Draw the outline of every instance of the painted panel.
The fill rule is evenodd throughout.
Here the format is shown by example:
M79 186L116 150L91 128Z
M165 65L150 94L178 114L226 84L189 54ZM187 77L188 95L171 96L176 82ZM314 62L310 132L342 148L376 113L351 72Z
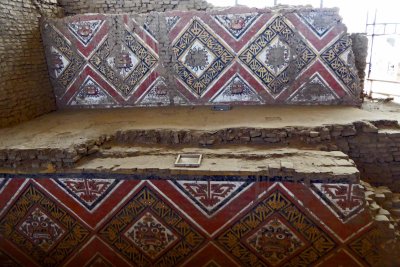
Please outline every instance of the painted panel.
M350 39L336 9L313 9L307 8L274 10L245 8L241 7L211 12L187 11L175 11L142 15L132 14L116 15L88 14L58 19L47 19L42 22L42 31L50 73L59 107L89 107L94 108L144 106L192 105L213 105L217 104L248 105L290 104L295 105L360 105L360 85L355 66Z
M334 183L313 183L309 186L302 183L286 182L271 182L244 178L206 176L193 179L186 177L147 179L134 176L61 174L46 177L38 176L31 178L6 176L0 180L0 265L43 266L151 266L307 266L331 263L347 266L372 266L378 258L373 237L376 231L366 207L363 192L358 184Z

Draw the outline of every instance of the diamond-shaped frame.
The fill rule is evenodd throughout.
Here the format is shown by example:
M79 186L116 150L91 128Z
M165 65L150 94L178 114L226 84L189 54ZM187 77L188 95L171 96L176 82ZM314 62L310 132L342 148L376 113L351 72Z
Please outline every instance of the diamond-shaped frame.
M201 246L205 238L183 219L180 215L149 188L145 186L126 203L98 233L107 243L130 261L132 261L139 266L157 266L161 265L176 266L179 262L193 253ZM147 210L157 216L160 221L166 226L174 231L177 236L177 241L157 258L153 259L148 257L128 238L124 234L129 228L138 216Z
M267 220L247 235L244 239L247 246L253 251L262 257L267 262L273 266L275 266L291 257L299 251L303 249L306 245L301 238L299 233L286 224L284 219L276 215L274 216L269 216Z
M183 83L188 90L197 97L202 96L213 82L221 75L234 60L235 57L233 52L232 52L220 41L215 36L211 29L208 29L200 19L196 17L189 23L186 29L182 31L181 35L177 37L173 43L172 48L176 61L174 65L174 69L177 76ZM207 67L202 73L200 77L196 77L180 60L182 55L186 53L196 41L200 42L205 47L215 55L215 59Z
M289 84L292 81L305 69L312 63L317 56L313 49L309 47L302 37L293 30L282 16L278 16L262 30L260 32L253 41L248 44L239 54L239 59L246 68L250 70L266 88L269 93L275 98L283 92ZM260 53L273 42L277 37L279 41L290 47L291 58L287 67L276 76L270 71L268 69L265 62L260 62L259 57Z
M136 33L131 33L125 27L122 34L122 44L114 43L111 41L110 36L108 36L89 60L90 64L99 72L103 75L103 76L116 90L124 99L128 99L131 95L141 84L144 80L155 68L159 61L158 57L141 39ZM109 64L107 60L111 57L113 52L119 48L116 46L122 46L129 49L129 53L133 53L138 61L133 67L133 68L126 77L121 77L116 69Z
M156 259L162 254L173 246L173 245L178 239L177 235L172 229L162 222L162 219L158 219L156 215L151 211L146 211L138 216L137 220L135 220L131 226L125 231L124 235L134 243L138 249L152 259ZM141 240L140 238L146 236L148 239Z
M69 63L60 75L52 75L52 77L63 89L63 94L79 72L82 68L84 64L84 59L78 52L71 48L71 46L63 36L52 26L46 23L44 26L43 32L47 39L51 41L51 44L47 50L46 48L47 58L51 60L51 47L54 47L58 51L67 59ZM54 69L53 62L48 62L49 69Z
M32 184L29 184L11 207L0 220L0 235L11 242L37 262L41 266L58 266L79 247L80 247L90 234L89 230L84 227L80 222L73 217L65 210L58 205ZM28 237L20 232L15 226L20 224L29 214L35 207L39 208L47 214L51 215L52 220L56 222L66 231L48 251L42 249L30 241Z
M360 90L359 79L355 69L354 57L352 51L351 52L352 41L348 34L345 34L341 36L330 46L322 53L321 52L321 57L326 65L334 72L334 76L339 78L340 80L353 95L357 96ZM343 56L347 56L346 60L343 60Z
M308 266L324 256L334 249L336 245L335 241L329 236L317 225L310 219L287 197L277 189L258 203L249 211L226 229L216 240L224 249L230 253L245 266L263 266L269 263L262 261L263 257L252 252L248 247L246 239L254 231L253 229L263 225L265 221L274 216L278 216L285 220L296 232L300 234L302 239L306 242L306 246L294 255L288 256L284 261L291 266ZM314 255L309 258L308 255Z

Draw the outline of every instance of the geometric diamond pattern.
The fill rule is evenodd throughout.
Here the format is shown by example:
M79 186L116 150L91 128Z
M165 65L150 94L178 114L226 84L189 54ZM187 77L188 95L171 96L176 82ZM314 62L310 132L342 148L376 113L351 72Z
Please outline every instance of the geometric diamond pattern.
M140 37L134 33L132 33L127 30L123 30L122 38L122 43L112 42L109 36L102 44L90 59L89 61L114 87L124 98L128 97L131 93L135 91L142 81L152 70L158 62L157 56L145 45L141 43Z
M176 24L177 24L180 19L180 17L178 16L170 16L165 18L166 22L167 30L168 32L171 31L172 27L173 29Z
M353 94L357 94L359 87L359 80L354 68L349 67L354 64L354 57L353 53L351 49L352 42L349 36L343 35L333 44L324 51L321 55L321 57L330 68L336 75L345 85L348 90Z
M50 74L62 87L63 88L67 88L78 73L83 65L84 61L83 57L79 55L55 29L49 25L43 30L47 36L48 40L51 40L52 44L51 48L47 56L48 60Z
M172 100L175 105L183 105L187 104L187 100L177 91L175 95L171 96L167 90L167 86L164 79L159 78L149 87L148 91L143 94L140 100L138 100L137 105L142 106L168 106Z
M76 249L83 244L90 232L77 220L68 213L65 209L60 207L52 200L34 186L30 184L22 193L14 203L13 208L6 213L0 220L0 235L14 244L13 245L28 255L40 266L58 266L68 257L73 254Z
M253 249L263 257L268 263L272 265L276 265L288 258L299 250L299 249L304 248L305 245L294 231L282 220L278 217L274 217L266 221L254 234L247 238L246 243Z
M204 242L204 237L193 228L175 211L165 202L152 191L145 187L125 204L112 219L100 230L99 235L112 247L124 256L128 260L139 266L157 266L162 265L175 266L185 258L194 253L199 246ZM169 252L163 253L170 246ZM140 219L135 222L138 217Z
M172 243L178 239L176 234L175 234L167 227L161 222L150 212L146 212L125 232L125 236L129 239L144 253L153 260L168 249L168 247L172 245Z
M279 95L296 77L303 69L307 68L316 57L316 55L313 51L295 32L288 24L283 17L277 17L256 37L254 41L247 45L245 50L238 56L241 61L266 87L269 92L274 96Z
M177 75L190 91L198 97L202 95L204 91L206 91L208 87L227 67L232 61L234 56L214 35L200 20L195 18L186 30L182 32L179 38L172 44L172 49L177 62L174 66Z
M147 175L81 174L79 178L67 178L75 176L59 173L57 177L37 178L31 179L7 177L7 186L0 191L0 265L18 264L24 266L119 266L213 266L231 266L235 264L242 266L309 266L329 264L347 264L350 258L353 267L361 262L366 266L378 264L381 259L380 248L387 239L376 230L367 211L358 211L345 223L332 206L327 205L326 198L349 213L358 208L357 192L360 188L355 184L345 187L345 183L312 183L311 187L302 183L284 181L278 182L255 181L254 177L218 176L201 176L195 177L179 176L173 179L166 177L159 178ZM321 195L310 193L318 188ZM209 215L200 205L213 214ZM97 202L92 209L87 207ZM83 205L78 205L76 199Z
M293 203L288 198L278 191L275 191L259 203L248 212L237 220L224 232L217 238L217 242L227 251L235 255L236 259L246 266L263 266L267 264L275 265L285 261L288 266L309 266L335 248L335 241L310 219ZM304 246L305 242L312 245L305 249L301 250ZM295 242L290 245L290 241ZM259 230L254 231L254 228Z
M383 238L382 233L383 232L375 228L373 229L352 242L349 246L350 248L371 266L379 266L382 261L381 256L383 255L379 255L379 252L382 251L382 244L385 239Z
M221 89L221 90L214 95L210 101L210 102L215 103L233 103L231 102L240 103L261 103L261 100L255 89L250 86L238 73L230 79Z
M62 236L66 231L58 224L45 212L39 207L34 207L33 209L21 223L17 227L20 233L24 235L36 246L40 247L43 251L48 252L52 247Z
M86 79L82 84L78 90L75 96L70 100L69 104L73 106L78 105L76 106L95 105L110 105L116 103L114 99L106 92L106 90L101 87L95 80L88 75Z
M350 39L336 9L295 8L288 12L263 9L259 10L241 7L216 11L212 13L171 11L141 19L131 14L110 15L98 14L86 14L63 19L49 19L44 21L42 26L48 66L58 105L62 107L77 106L91 108L173 105L213 105L217 103L241 105L255 104L348 105L360 105L360 88ZM168 86L154 86L162 81ZM81 85L87 82L90 75L90 84Z

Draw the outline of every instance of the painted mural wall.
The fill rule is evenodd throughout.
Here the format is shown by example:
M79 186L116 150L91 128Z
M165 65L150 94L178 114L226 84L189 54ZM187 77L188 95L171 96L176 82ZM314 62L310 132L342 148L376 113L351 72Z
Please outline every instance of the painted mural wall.
M366 207L363 190L359 184L314 182L309 185L285 181L275 182L259 180L209 176L194 178L165 177L146 179L127 175L117 176L110 174L99 175L54 174L50 177L44 175L33 178L6 176L0 178L0 237L4 238L0 244L0 266L133 266L264 266L354 266L380 266L378 232Z
M244 8L240 7L211 12L189 11L173 11L162 13L155 12L144 15L126 14L118 15L90 14L78 15L61 19L50 19L42 21L42 31L50 74L59 107L110 107L229 104L238 105L251 104L255 105L276 104L333 105L360 105L360 85L351 48L351 41L336 9L281 9L277 10Z

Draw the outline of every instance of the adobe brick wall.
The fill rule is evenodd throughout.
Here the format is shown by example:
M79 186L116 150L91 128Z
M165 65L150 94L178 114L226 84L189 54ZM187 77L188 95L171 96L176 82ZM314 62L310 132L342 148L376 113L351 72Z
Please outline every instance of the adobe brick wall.
M59 4L64 8L66 15L71 15L87 13L129 13L133 12L138 13L145 13L155 11L161 12L171 10L206 10L212 6L204 0L58 0Z
M350 37L352 41L352 49L354 54L355 60L355 65L357 69L359 78L360 78L360 87L364 89L364 80L366 76L366 72L368 49L368 39L365 33L354 33L350 35Z
M326 125L318 127L289 127L273 129L256 128L228 128L215 131L177 130L118 130L114 133L109 135L103 134L94 139L83 141L78 141L72 146L67 149L63 148L44 148L34 149L8 148L0 149L0 168L36 171L43 168L48 168L49 164L53 165L55 169L73 168L82 160L88 157L102 157L111 148L117 146L127 147L145 145L156 145L177 146L182 145L186 147L195 146L215 148L239 144L273 149L278 148L300 148L327 151L341 151L349 156L355 162L363 180L376 185L385 185L395 192L400 192L400 127L396 121L377 121L371 122L359 121L349 124ZM118 158L130 156L129 152L118 154Z
M54 17L61 12L55 0L13 0L13 1L0 1L0 128L21 122L51 111L56 109L55 104L52 87L49 80L47 66L45 59L43 45L41 39L39 28L39 19L41 16L40 12L44 15L50 17Z

